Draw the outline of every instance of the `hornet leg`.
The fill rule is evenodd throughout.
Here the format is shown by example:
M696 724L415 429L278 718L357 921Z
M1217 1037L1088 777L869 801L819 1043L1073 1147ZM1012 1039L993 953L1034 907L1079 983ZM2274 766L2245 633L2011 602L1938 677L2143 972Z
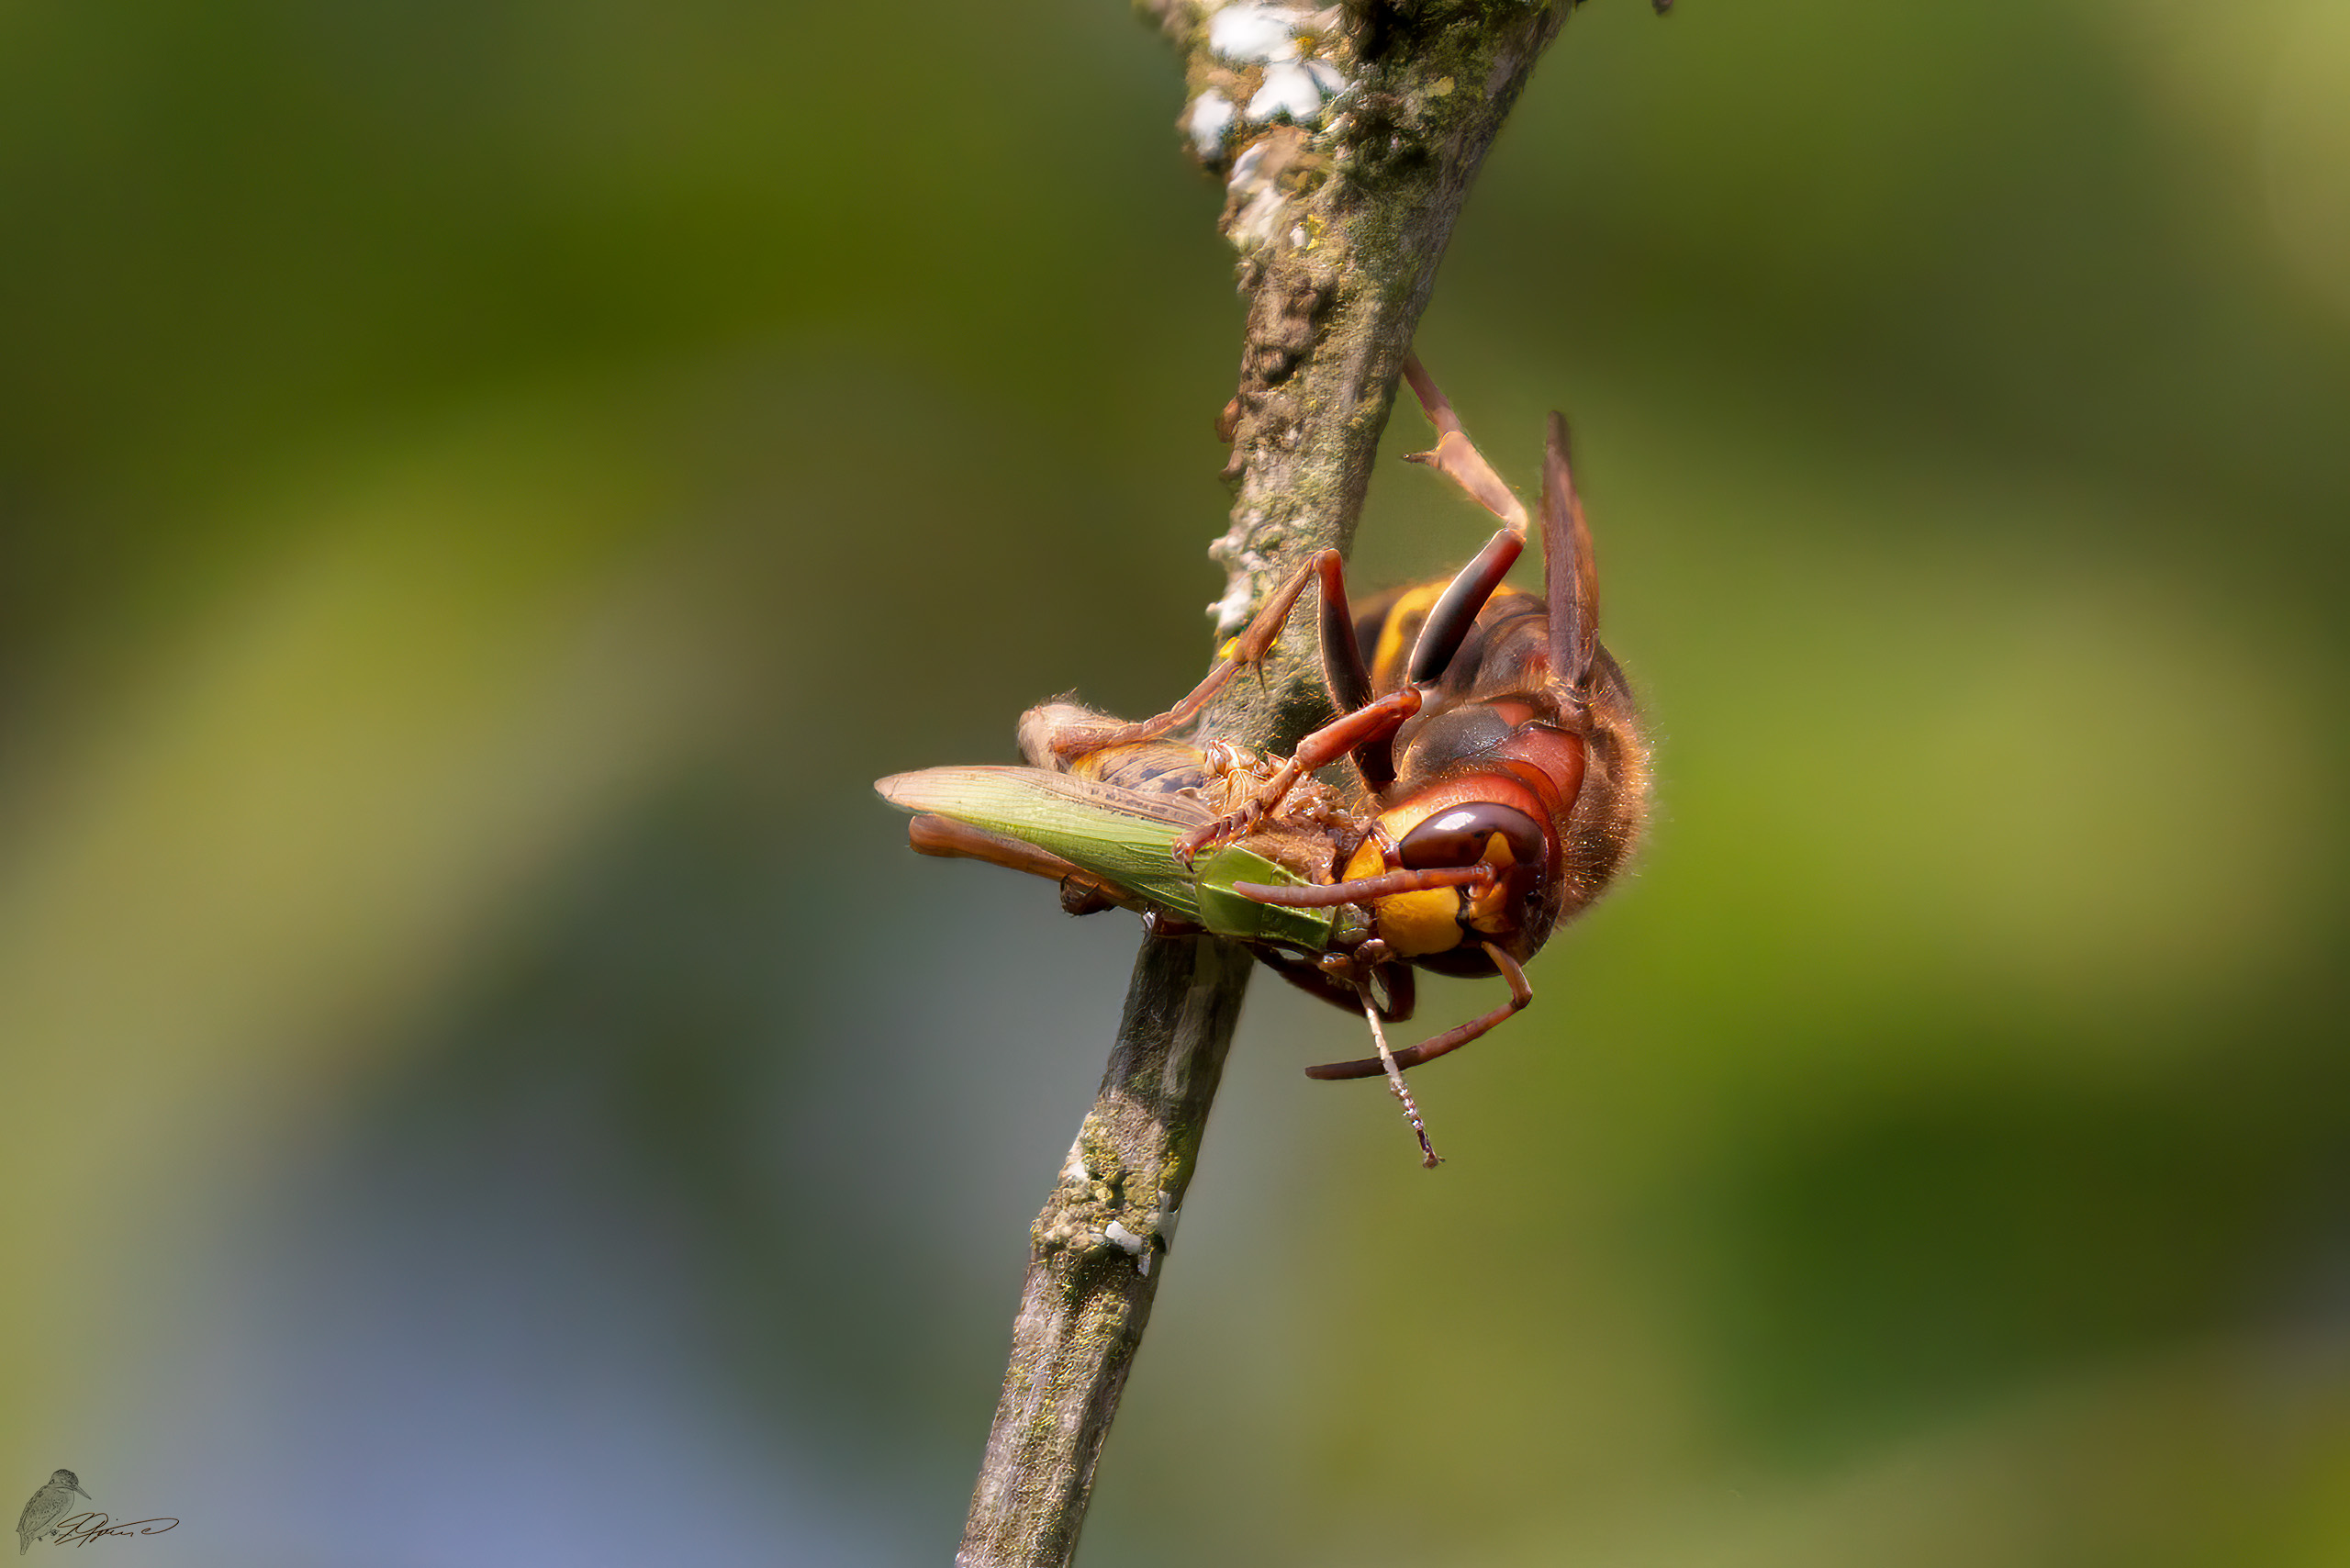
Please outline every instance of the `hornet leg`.
M1437 447L1408 459L1425 464L1451 479L1505 523L1479 554L1457 574L1426 618L1406 668L1406 679L1414 684L1440 680L1484 607L1525 547L1529 521L1526 509L1469 439L1457 415L1415 356L1406 361L1405 375L1427 416L1439 432Z
M1298 598L1318 574L1326 584L1342 583L1340 560L1336 551L1324 551L1308 559L1268 601L1250 626L1228 644L1217 664L1192 691L1168 711L1141 722L1052 739L1053 750L1063 758L1111 747L1158 739L1191 722L1242 668L1259 669L1276 643Z
M1524 541L1530 523L1525 506L1493 468L1468 436L1459 418L1415 353L1406 359L1404 375L1429 421L1438 431L1438 444L1427 452L1407 454L1406 460L1428 465L1460 486L1474 499L1506 524L1506 530Z
M1200 848L1235 839L1278 808L1299 778L1335 761L1371 741L1387 739L1421 707L1423 696L1416 687L1407 687L1343 716L1306 736L1291 756L1240 810L1183 835L1174 846L1178 857L1188 861Z
M1421 1064L1449 1053L1479 1037L1529 1003L1534 995L1519 964L1490 942L1482 945L1510 986L1511 995L1509 1002L1424 1043L1392 1055L1392 1064L1384 1052L1382 1058L1321 1065L1305 1069L1306 1077L1321 1080L1338 1080L1372 1077Z

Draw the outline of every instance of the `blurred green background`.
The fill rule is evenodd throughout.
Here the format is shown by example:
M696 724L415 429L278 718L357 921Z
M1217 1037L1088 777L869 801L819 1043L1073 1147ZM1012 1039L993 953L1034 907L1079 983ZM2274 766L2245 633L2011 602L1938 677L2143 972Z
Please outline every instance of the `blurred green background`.
M0 8L0 1044L7 1067L0 1505L65 1464L116 1517L181 1516L141 1562L224 1565L946 1562L990 1413L1031 1217L1091 1095L1136 938L1125 916L1069 922L1040 884L912 857L868 780L923 764L1009 760L1013 716L1055 691L1147 712L1203 668L1238 315L1213 185L1179 156L1174 62L1115 0L990 8L529 0L133 0ZM1489 1043L1416 1079L1448 1167L1424 1175L1383 1091L1297 1075L1360 1044L1347 1018L1259 981L1087 1531L1089 1562L1769 1567L2335 1564L2350 1560L2350 1062L2344 1062L2342 570L2350 544L2350 8L2344 0L1684 0L1670 21L1606 0L1574 17L1494 151L1441 274L1420 348L1505 474L1533 476L1544 409L1568 410L1604 564L1609 632L1660 733L1660 816L1637 876L1534 966L1539 1005ZM1487 526L1427 475L1385 464L1360 539L1362 586L1452 565ZM1424 986L1431 1025L1489 1004L1488 986Z

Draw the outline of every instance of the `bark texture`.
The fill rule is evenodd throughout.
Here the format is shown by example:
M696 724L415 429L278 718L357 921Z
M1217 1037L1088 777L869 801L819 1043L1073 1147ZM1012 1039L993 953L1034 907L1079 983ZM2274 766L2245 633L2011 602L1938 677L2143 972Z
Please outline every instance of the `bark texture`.
M1257 601L1316 549L1348 549L1399 375L1453 224L1485 151L1572 0L1366 0L1320 10L1200 0L1142 0L1136 6L1181 51L1187 92L1177 132L1227 193L1218 225L1236 248L1247 318L1236 393L1225 414L1236 498L1229 531L1209 552L1228 572L1228 592L1215 608L1221 636L1246 623ZM1002 1394L957 1562L964 1568L1044 1568L1071 1561L1100 1453L1147 1318L1252 966L1247 949L1205 938L1145 939L1099 1096L1031 1233L1031 1259ZM1269 669L1268 689L1237 680L1202 728L1257 749L1282 753L1328 712L1314 653L1313 616L1298 614Z

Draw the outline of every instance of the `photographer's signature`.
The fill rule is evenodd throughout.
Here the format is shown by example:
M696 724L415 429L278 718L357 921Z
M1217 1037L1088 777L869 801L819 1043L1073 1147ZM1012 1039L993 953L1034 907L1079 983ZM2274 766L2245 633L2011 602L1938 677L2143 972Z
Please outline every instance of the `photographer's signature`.
M60 1521L53 1542L57 1546L84 1546L106 1537L125 1537L160 1534L175 1528L181 1521L175 1518L162 1517L115 1524L106 1513L88 1512Z
M159 1517L118 1523L104 1512L88 1511L61 1518L72 1496L90 1497L74 1472L60 1468L32 1495L20 1516L17 1528L20 1556L37 1541L49 1541L57 1545L85 1546L104 1538L156 1535L176 1528L180 1521L177 1518Z

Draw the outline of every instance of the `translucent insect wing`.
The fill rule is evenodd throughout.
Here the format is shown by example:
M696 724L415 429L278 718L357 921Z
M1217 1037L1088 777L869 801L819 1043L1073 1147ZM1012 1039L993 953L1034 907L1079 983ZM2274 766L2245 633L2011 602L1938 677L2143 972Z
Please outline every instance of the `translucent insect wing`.
M1287 910L1259 904L1231 890L1236 881L1302 886L1297 876L1237 845L1223 847L1188 868L1175 857L1174 846L1183 833L1210 820L1206 812L1188 801L1131 792L1048 771L1018 767L937 767L884 778L875 786L885 800L909 812L931 812L1034 845L1118 885L1174 917L1233 939L1278 943L1317 953L1329 946L1339 918L1328 910Z

